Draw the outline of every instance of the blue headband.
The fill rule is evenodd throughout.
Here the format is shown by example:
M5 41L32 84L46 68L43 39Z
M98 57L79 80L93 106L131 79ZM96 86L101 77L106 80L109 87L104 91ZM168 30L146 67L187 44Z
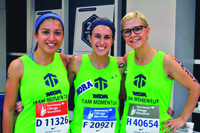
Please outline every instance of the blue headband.
M115 35L115 28L113 24L109 21L104 19L99 19L101 20L95 20L97 21L93 22L90 28L90 33L91 35L93 30L96 26L101 25L103 25L108 26L111 30L113 35L112 36L114 39Z
M39 24L45 19L50 17L54 17L59 20L60 20L64 28L64 26L63 22L60 16L54 13L47 13L43 15L38 18L35 24L35 33L36 31L36 30Z

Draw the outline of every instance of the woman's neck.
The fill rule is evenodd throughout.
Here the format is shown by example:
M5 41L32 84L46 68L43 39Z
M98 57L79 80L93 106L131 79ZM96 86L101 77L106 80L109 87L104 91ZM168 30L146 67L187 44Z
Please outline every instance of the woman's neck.
M89 55L90 60L93 66L97 69L103 69L107 67L109 63L110 59L108 55L100 56L99 56L94 53L93 53Z
M35 62L40 65L45 66L51 63L52 61L53 63L54 57L54 53L50 54L45 53L38 49L34 52L33 53L33 57Z
M145 65L149 63L154 57L157 52L158 51L154 49L148 45L144 47L142 47L140 48L135 50L135 59L134 59L136 63L136 64L141 65Z

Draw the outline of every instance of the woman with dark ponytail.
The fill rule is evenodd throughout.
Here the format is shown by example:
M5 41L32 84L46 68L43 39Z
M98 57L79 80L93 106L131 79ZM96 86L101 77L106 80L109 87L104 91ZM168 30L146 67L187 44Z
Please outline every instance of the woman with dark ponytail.
M66 67L70 59L65 54L56 52L60 47L64 37L64 25L61 17L56 14L52 13L48 13L39 17L36 22L35 26L35 30L34 37L37 43L36 47L34 52L27 55L24 55L17 59L12 61L8 69L8 76L6 84L4 105L3 112L3 133L9 133L13 132L18 133L26 133L59 132L63 132L67 133L69 128L68 103L68 95L70 86L68 80ZM14 118L15 106L18 92L19 90L24 108L22 112L18 115L15 126L14 123Z

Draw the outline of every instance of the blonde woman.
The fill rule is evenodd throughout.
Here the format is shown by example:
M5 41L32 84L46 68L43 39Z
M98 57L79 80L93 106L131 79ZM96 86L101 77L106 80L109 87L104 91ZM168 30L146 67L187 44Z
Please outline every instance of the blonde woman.
M127 72L125 84L127 97L125 104L124 112L121 123L121 133L134 133L134 131L141 131L151 133L162 133L175 132L175 130L183 126L187 121L192 113L193 109L194 109L198 99L200 91L200 86L195 78L183 65L180 61L173 56L157 50L151 47L148 43L148 38L150 34L150 28L147 21L142 13L135 11L137 12L132 12L125 15L122 20L121 23L122 34L127 44L134 49L134 50L125 54L124 59L127 64ZM189 90L189 93L185 107L180 117L173 119L172 120L170 116L167 112L167 110L170 105L170 101L173 81L175 79L182 85Z

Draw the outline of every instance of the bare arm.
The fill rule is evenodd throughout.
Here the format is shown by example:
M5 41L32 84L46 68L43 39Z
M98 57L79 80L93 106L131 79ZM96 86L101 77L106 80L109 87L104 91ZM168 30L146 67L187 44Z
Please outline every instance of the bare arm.
M172 127L166 132L168 132L172 129L171 128L173 129L173 132L177 129L183 126L187 121L191 115L195 107L199 97L200 91L200 86L198 82L193 75L189 72L187 68L185 68L181 62L177 59L171 55L166 54L164 60L164 65L165 73L172 78L176 79L179 83L187 89L189 90L189 94L187 98L186 104L184 109L179 117L175 119L169 120L163 123L169 123L162 128L165 128L169 126Z
M123 59L125 62L127 66L127 61L129 53L126 53L123 58Z
M14 122L15 106L17 99L18 90L20 85L21 80L23 73L23 66L22 61L21 59L17 59L12 62L11 63L8 69L8 75L5 90L5 95L3 111L3 132L6 133L12 133L14 130Z
M122 79L120 93L121 97L126 101L127 96L126 93L125 84L126 72L127 60L129 53L126 53L123 58L125 65L125 67L123 71L124 71L124 74L122 75Z
M118 98L124 98L122 99L126 100L126 96L125 85L125 74L126 64L124 60L119 58L117 58L118 64L118 68L120 73L122 77L120 91L120 97Z
M82 60L82 56L80 55L73 55L68 64L68 79L71 87L73 84L73 82L80 68L80 67Z

